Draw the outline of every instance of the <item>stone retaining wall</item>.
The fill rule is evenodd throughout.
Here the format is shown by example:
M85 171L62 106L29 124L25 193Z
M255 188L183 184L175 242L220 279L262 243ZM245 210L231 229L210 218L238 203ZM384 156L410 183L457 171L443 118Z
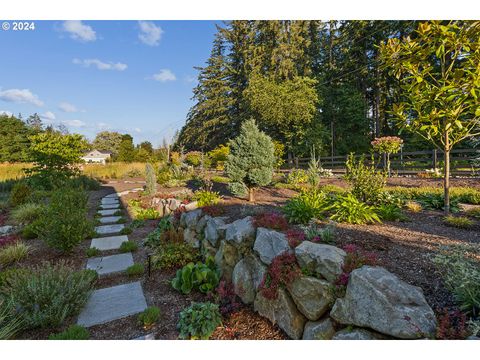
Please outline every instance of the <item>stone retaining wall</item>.
M184 230L184 238L186 242L201 249L203 254L213 256L225 279L232 282L236 293L245 304L252 304L256 312L274 322L293 339L379 339L388 338L411 339L430 337L434 335L436 327L435 315L425 299L421 289L406 283L382 267L363 266L351 273L344 297L335 299L332 290L333 284L341 273L346 252L334 246L305 241L294 249L290 247L285 234L265 228L255 228L251 216L228 223L226 217L211 217L202 213L201 208L182 213L179 224ZM274 258L286 251L294 254L301 268L308 268L312 276L302 275L285 289L280 288L276 300L268 300L258 290L268 266Z

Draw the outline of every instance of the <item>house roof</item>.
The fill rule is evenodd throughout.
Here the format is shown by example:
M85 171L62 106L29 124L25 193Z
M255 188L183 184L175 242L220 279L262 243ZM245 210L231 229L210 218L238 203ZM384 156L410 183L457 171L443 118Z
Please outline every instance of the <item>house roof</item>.
M96 158L106 158L110 156L111 154L111 152L107 151L101 151L94 149L84 155L83 157Z

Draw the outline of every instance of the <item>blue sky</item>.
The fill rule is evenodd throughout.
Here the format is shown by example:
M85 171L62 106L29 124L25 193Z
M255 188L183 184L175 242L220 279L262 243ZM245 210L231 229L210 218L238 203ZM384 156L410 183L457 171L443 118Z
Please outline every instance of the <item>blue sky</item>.
M0 31L0 43L3 53L0 59L0 112L21 113L25 117L35 112L40 114L45 123L65 124L71 132L81 133L92 139L98 131L109 130L132 134L135 144L148 139L157 147L164 137L171 138L175 130L181 128L191 105L192 90L196 83L197 71L192 67L204 65L209 55L214 34L216 21L35 21L35 31Z

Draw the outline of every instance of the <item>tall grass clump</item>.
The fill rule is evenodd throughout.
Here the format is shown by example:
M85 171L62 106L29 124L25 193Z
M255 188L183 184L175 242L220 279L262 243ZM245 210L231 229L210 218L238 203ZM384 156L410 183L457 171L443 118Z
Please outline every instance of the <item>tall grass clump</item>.
M104 165L98 164L84 164L82 170L83 174L99 179L120 179L129 177L142 176L145 174L145 163L135 162L130 163L120 162L112 162Z

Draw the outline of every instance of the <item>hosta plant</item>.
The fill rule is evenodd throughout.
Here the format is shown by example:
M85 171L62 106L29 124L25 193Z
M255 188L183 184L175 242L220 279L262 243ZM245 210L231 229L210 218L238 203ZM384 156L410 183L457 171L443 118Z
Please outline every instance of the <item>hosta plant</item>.
M193 304L181 312L179 322L177 326L179 330L179 338L184 339L189 339L196 340L194 339L204 340L208 339L222 322L222 320L218 305L210 302L204 303L191 303Z
M208 257L205 263L190 263L178 270L175 277L171 283L173 288L185 294L189 294L194 289L204 293L212 292L218 285L220 278L220 273L216 266L213 257Z
M338 222L343 222L353 224L366 224L376 222L381 222L379 217L375 211L375 208L360 201L350 193L345 194L347 195L339 195L328 209L328 210L332 212L331 219Z

